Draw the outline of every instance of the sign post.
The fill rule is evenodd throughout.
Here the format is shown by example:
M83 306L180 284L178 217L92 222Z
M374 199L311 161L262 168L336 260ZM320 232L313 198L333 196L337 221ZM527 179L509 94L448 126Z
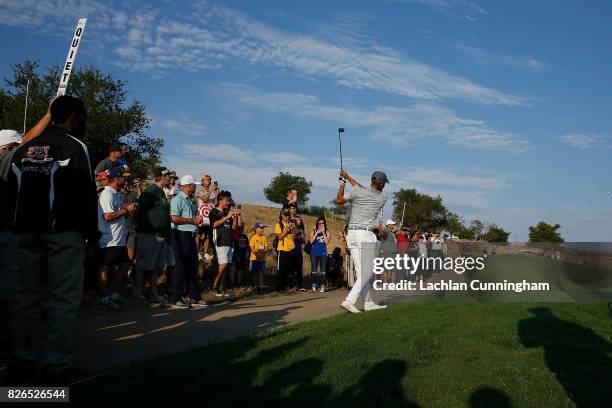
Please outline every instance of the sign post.
M72 41L70 45L65 65L64 65L62 74L61 74L59 87L56 96L61 96L65 94L67 86L73 67L82 36L84 32L85 26L87 22L87 18L81 18L78 22Z

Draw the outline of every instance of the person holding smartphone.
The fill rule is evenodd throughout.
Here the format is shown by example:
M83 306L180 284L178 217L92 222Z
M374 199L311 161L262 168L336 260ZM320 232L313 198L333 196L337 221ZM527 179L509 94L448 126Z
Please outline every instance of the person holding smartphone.
M292 189L287 190L285 202L284 200L282 210L290 208L290 206L295 206L296 212L299 212L298 203L298 193L296 189L290 188Z
M309 241L312 245L310 254L311 262L311 275L312 291L315 292L317 288L316 282L317 266L320 265L320 273L319 278L320 294L325 292L327 276L327 261L328 257L327 248L331 238L331 234L327 227L325 218L321 215L316 221L315 226L310 234Z
M296 225L290 220L290 211L284 208L279 215L279 221L275 226L275 233L278 241L277 252L278 250L277 269L277 291L286 291L288 288L290 275L295 269L295 247Z
M210 223L213 229L213 242L215 243L218 260L219 268L218 272L213 282L212 289L213 294L218 297L227 296L224 291L223 284L225 273L233 258L233 247L232 230L238 230L243 224L241 210L231 207L232 200L230 191L220 191L217 197L217 206L209 214Z

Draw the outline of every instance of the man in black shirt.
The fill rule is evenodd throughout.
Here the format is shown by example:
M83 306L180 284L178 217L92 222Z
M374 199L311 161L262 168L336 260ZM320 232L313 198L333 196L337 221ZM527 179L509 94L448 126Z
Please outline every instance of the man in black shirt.
M243 223L240 210L230 206L231 198L231 193L227 191L221 191L217 196L218 206L212 209L209 215L210 225L214 228L213 237L213 241L215 244L219 266L219 270L214 280L212 289L215 296L223 296L221 288L225 272L232 261L233 255L233 247L232 230L238 229Z
M115 143L110 146L108 150L108 157L104 158L95 168L95 175L102 171L108 170L112 168L116 165L118 160L123 156L123 147L119 144Z
M17 284L15 298L12 367L32 367L36 359L35 343L39 332L35 329L44 317L46 333L46 349L44 355L44 373L56 378L71 368L73 343L72 338L76 311L81 300L85 255L85 240L96 242L99 237L97 225L97 202L96 189L87 148L79 139L85 132L86 111L83 103L78 99L68 96L59 96L51 105L50 109L53 126L19 148L14 154L12 166L17 193L15 227L23 265Z

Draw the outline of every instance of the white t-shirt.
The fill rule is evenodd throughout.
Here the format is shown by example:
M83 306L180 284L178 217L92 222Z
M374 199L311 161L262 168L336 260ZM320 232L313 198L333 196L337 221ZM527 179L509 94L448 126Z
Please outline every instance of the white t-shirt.
M98 214L98 226L102 235L99 242L100 248L116 246L126 246L126 236L125 217L123 216L109 222L104 220L103 214L117 212L124 204L122 195L109 186L106 186L102 192L99 199Z

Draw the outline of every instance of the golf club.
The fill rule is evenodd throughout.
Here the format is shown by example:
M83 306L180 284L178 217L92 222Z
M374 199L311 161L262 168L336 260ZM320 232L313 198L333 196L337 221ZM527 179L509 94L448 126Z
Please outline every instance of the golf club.
M338 128L339 147L340 156L341 168L341 172L343 169L343 162L342 151L341 134L344 133L345 129L343 128ZM345 182L345 180L341 177L339 177L339 181Z

